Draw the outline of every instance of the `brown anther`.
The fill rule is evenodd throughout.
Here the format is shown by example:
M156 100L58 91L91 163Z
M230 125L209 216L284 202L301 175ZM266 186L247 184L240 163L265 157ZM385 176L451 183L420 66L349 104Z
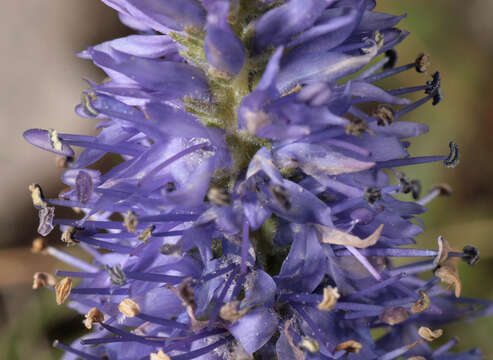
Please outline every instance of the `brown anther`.
M351 135L359 136L363 134L367 131L369 131L368 124L363 120L358 118L355 118L351 119L350 123L345 126L345 130L346 134Z
M460 297L461 291L462 286L458 271L459 257L453 258L448 258L443 264L438 266L434 272L434 275L438 277L442 282L446 283L455 288L454 292L456 297Z
M83 323L87 329L92 329L93 324L96 323L102 323L104 320L104 315L101 311L96 308L92 308L86 315L85 313L85 320L83 320Z
M433 261L433 266L437 267L444 263L448 258L448 254L453 250L447 240L442 237L444 236L439 236L437 240L438 242L438 251L437 255Z
M55 286L56 302L59 306L60 305L65 302L65 301L68 297L70 294L72 287L72 281L70 277L65 277L57 283L56 284Z
M334 288L330 286L323 289L323 298L321 302L317 305L317 308L322 311L328 311L332 310L335 306L340 296L340 295L337 288Z
M63 232L61 236L61 240L69 246L74 246L78 243L77 242L73 237L76 231L76 228L71 226L67 226L67 227Z
M305 336L304 336L300 342L298 347L305 349L311 353L318 353L320 349L320 347L319 342L315 339Z
M422 290L419 290L420 299L419 299L414 303L411 306L411 311L413 314L417 314L422 312L428 309L430 305L430 299L426 292Z
M233 322L238 320L244 316L245 314L249 312L250 308L248 308L240 309L239 306L240 302L238 301L232 301L228 303L227 303L221 307L219 316L223 319L227 321Z
M31 252L36 254L41 253L48 247L47 242L44 238L38 237L33 240L31 248Z
M452 187L449 184L445 183L435 184L431 189L432 191L435 190L439 190L439 195L442 196L448 196L452 195L453 191Z
M65 156L61 155L57 155L55 161L56 167L61 168L68 168L69 164L73 162L73 157Z
M392 326L403 322L409 318L410 314L405 308L398 306L394 307L388 308L380 315L380 320L385 323Z
M53 149L57 151L61 151L63 146L63 145L60 139L56 130L52 129L48 129L48 132L50 143Z
M129 209L125 215L124 214L124 219L123 224L127 230L128 231L134 233L136 233L136 229L138 224L138 220L135 213L130 210Z
M128 298L122 301L118 306L119 311L128 318L137 316L140 312L140 307L137 303L132 300Z
M419 54L415 61L415 68L418 73L425 73L430 65L430 57L429 55L425 53L420 53L422 54Z
M160 349L157 353L151 353L150 356L150 360L171 360L171 358L167 355Z
M209 201L215 205L220 206L225 206L229 204L230 200L229 195L226 190L214 186L209 189L209 190L207 194Z
M430 342L438 338L443 335L443 330L441 329L434 330L434 331L429 328L425 327L420 327L418 330L418 335L428 342Z
M43 208L47 207L48 204L44 201L44 198L42 190L39 184L30 184L28 188L31 193L32 202L35 208Z
M390 105L386 104L379 104L377 108L372 115L373 117L377 118L377 125L380 126L384 126L391 125L393 121L395 113L393 109Z
M341 350L345 350L348 353L352 353L359 354L359 353L363 346L362 344L356 341L353 340L349 340L344 342L337 345L334 352L337 352Z
M52 287L56 284L56 280L54 276L48 273L44 272L36 272L33 277L33 283L32 288L35 290L41 287Z
M151 225L142 231L142 233L138 236L138 240L143 241L141 242L147 243L149 239L152 235L153 230L154 232L155 226L153 225Z

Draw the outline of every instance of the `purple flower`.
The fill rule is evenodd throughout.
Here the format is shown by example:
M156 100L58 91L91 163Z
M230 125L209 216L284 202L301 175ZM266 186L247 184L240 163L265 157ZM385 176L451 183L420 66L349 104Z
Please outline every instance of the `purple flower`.
M409 34L395 27L403 17L376 12L372 0L249 1L231 0L103 0L118 11L123 22L140 33L94 46L78 54L107 72L109 80L101 84L91 83L75 110L80 116L98 121L96 136L67 134L38 129L25 131L24 138L34 145L63 157L61 164L69 166L61 180L71 188L56 199L44 197L39 185L30 186L34 206L39 210L41 235L45 236L58 224L65 244L82 248L94 259L89 263L37 240L35 250L53 255L77 271L56 271L63 279L52 287L59 303L70 300L69 306L85 315L84 325L94 331L68 346L57 341L54 345L66 351L64 359L261 359L396 359L402 356L414 359L480 359L479 350L453 355L454 339L438 347L430 343L442 334L441 324L491 313L491 303L460 297L461 283L456 264L462 260L472 265L479 260L478 250L470 245L457 252L440 236L437 251L407 247L423 229L414 221L432 199L451 192L444 184L420 198L421 184L395 168L435 161L454 168L459 162L458 146L452 141L444 155L410 157L408 139L428 132L428 126L403 120L406 115L429 101L435 106L442 100L440 72L425 76L420 85L388 90L375 83L408 70L426 74L429 58L426 54L398 68L395 47ZM96 170L98 160L108 154L117 154L120 160L108 171ZM80 216L63 220L55 216L56 207L76 208ZM392 258L421 258L418 262L397 266ZM404 95L423 92L422 98L412 103ZM397 200L393 194L410 194L409 201ZM84 148L75 160L73 147ZM371 330L383 329L378 338ZM70 279L81 279L75 287ZM443 281L453 292L439 285Z

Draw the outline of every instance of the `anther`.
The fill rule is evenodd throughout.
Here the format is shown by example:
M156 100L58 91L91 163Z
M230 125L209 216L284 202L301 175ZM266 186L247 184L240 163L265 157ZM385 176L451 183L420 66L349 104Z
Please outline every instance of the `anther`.
M367 131L369 131L368 125L364 120L357 118L352 118L349 123L349 124L345 126L345 130L346 134L351 135L359 136L363 134Z
M32 288L35 290L41 287L51 287L55 286L56 282L56 280L54 276L48 273L44 272L36 272L33 277L33 283Z
M104 320L104 315L101 311L96 308L92 308L86 315L85 313L85 320L83 320L83 322L84 326L88 329L92 329L93 324L96 323L102 323Z
M286 190L283 186L279 185L271 185L269 188L272 194L277 201L280 206L286 211L290 209L292 204L289 198L289 196Z
M229 195L226 190L221 188L215 187L211 187L208 192L207 196L210 202L218 206L225 206L229 205L230 201Z
M152 233L155 229L155 225L150 225L149 227L145 228L142 232L138 237L138 240L143 241L141 242L147 243L149 239L152 235Z
M238 301L232 301L228 303L227 303L221 307L219 315L221 318L227 321L233 322L238 320L242 318L244 315L250 311L249 307L242 309L241 310L239 306L240 302Z
M108 273L110 277L111 282L115 285L120 286L122 286L126 284L126 277L120 265L110 266L106 265L105 269Z
M457 144L453 141L450 141L449 144L450 152L448 157L443 162L447 168L452 168L456 167L459 163L460 159L459 158L459 148Z
M443 334L443 330L441 329L434 330L434 331L429 328L423 326L418 329L418 335L428 342L430 342L438 338Z
M183 252L183 247L177 244L165 243L161 248L160 250L161 254L166 255L176 256L180 256Z
M405 194L410 193L411 193L414 200L416 200L420 197L421 189L422 189L420 180L414 180L416 179L410 180L404 173L400 172L395 172L395 176L399 179L400 182L401 192Z
M432 80L426 82L426 86L425 93L426 94L433 96L433 98L432 105L436 105L443 99L443 95L440 88L441 84L441 81L440 74L437 70L432 76Z
M60 139L56 130L52 129L48 129L49 140L51 145L54 150L58 151L62 151L63 144L62 143Z
M425 53L420 53L422 54L419 54L415 61L415 68L418 73L425 73L430 65L430 57L429 55Z
M166 193L170 193L176 191L176 184L172 181L170 181L166 183L163 189Z
M422 312L428 309L431 303L430 299L428 295L425 291L419 289L419 293L420 297L416 302L411 305L411 311L413 314L417 314Z
M82 108L86 114L92 117L98 116L101 113L98 111L92 106L91 101L92 99L92 101L96 100L96 95L92 92L88 93L84 92L81 95L81 102Z
M74 236L78 229L72 226L67 226L67 227L63 232L61 236L61 240L69 246L75 246L78 242L79 241L75 240Z
M167 355L160 349L157 353L151 353L150 356L150 360L171 360L171 358Z
M408 319L410 315L408 311L404 308L399 306L395 306L397 307L392 307L385 310L380 316L380 320L385 323L392 326L403 322Z
M123 224L127 231L134 233L136 233L136 229L138 224L138 220L135 213L130 210L129 209L125 215L124 214L124 219Z
M47 203L44 201L44 197L42 189L40 185L38 184L30 184L28 188L31 194L31 196L34 207L38 208L43 208L47 207Z
M332 310L335 306L340 296L340 295L337 288L334 288L330 286L325 288L324 288L322 301L317 305L317 308L322 311L328 311Z
M472 266L478 263L480 260L479 250L475 247L470 245L466 245L463 249L463 254L461 258L464 261L468 264Z
M395 112L391 106L387 104L379 104L377 108L372 115L373 117L377 118L377 125L380 126L386 126L392 124L394 118Z
M55 165L56 163L56 167L61 168L68 168L71 163L73 163L74 159L72 156L57 155Z
M345 353L350 353L359 354L363 346L362 344L356 341L352 340L348 340L337 345L334 351L335 352L337 352L341 350L345 350L347 352Z
M305 349L311 353L313 354L318 353L320 349L320 345L318 341L315 339L305 336L304 336L298 346L303 349Z
M377 201L381 200L381 196L382 196L381 190L373 187L367 187L364 189L364 193L363 197L372 207Z
M397 53L394 49L390 49L385 52L385 56L389 59L383 67L383 69L389 69L394 68L397 63L398 59L398 55Z
M47 247L47 242L44 238L38 237L33 240L31 248L31 252L36 254L41 253L43 253Z
M134 317L140 314L140 307L137 303L132 300L128 298L122 301L118 306L119 311L124 315L127 317Z
M453 190L450 185L449 185L445 183L441 183L433 186L428 194L417 202L421 205L425 205L432 201L432 200L438 196L448 196L452 195L453 191Z
M72 281L70 277L66 277L62 279L62 280L55 284L56 304L60 305L65 302L65 301L68 297L69 296L72 289Z

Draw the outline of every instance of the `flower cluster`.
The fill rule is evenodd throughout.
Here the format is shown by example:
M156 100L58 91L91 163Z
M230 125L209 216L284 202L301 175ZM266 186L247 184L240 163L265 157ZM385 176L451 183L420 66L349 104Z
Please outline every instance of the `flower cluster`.
M72 256L38 238L32 250L53 255L76 270L57 271L58 283L51 274L36 273L34 287L46 286L55 292L58 305L70 299L69 306L85 315L84 325L93 332L69 346L56 341L54 345L66 351L64 359L158 360L213 359L398 359L480 359L479 350L452 355L455 338L438 347L428 344L442 335L440 324L489 313L489 303L460 297L461 283L456 264L462 260L473 265L480 257L472 245L455 252L441 236L438 251L407 247L422 230L416 217L434 197L451 193L447 185L439 185L420 199L420 183L394 168L437 161L451 168L459 162L458 146L451 141L446 155L410 157L408 139L427 132L427 125L404 121L407 114L429 101L435 106L442 100L439 72L430 71L430 57L423 53L409 63L398 67L395 47L409 34L395 27L403 17L376 12L373 0L102 0L117 11L121 21L139 33L103 43L79 53L106 72L108 79L85 90L76 111L81 117L97 120L97 136L67 134L34 128L23 133L29 143L59 155L59 165L67 168L61 179L69 188L55 199L45 198L38 184L29 186L34 204L39 210L39 233L45 237L57 224L67 246L78 246L93 258L92 264ZM405 71L416 71L424 79L419 86L385 90L374 84ZM74 208L80 216L74 220L54 217L56 206ZM396 266L392 257L429 259ZM414 103L402 96L415 93L424 94ZM100 172L103 156L114 165ZM409 194L409 202L394 198L398 193ZM85 148L76 158L72 146Z

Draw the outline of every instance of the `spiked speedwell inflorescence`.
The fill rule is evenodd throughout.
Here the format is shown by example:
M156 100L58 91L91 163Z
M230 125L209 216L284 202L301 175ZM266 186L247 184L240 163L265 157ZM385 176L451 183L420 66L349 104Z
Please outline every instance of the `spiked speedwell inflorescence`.
M395 47L409 34L395 27L403 17L376 12L373 0L102 0L119 12L121 21L139 33L106 42L79 53L107 72L107 82L91 83L75 110L80 116L98 121L96 136L68 134L34 128L23 133L29 143L59 155L58 165L68 167L61 179L70 188L55 199L46 198L38 184L29 187L40 218L39 233L45 237L58 224L66 245L78 246L94 258L90 264L36 239L32 251L49 253L77 270L57 272L57 284L51 274L36 273L34 285L52 288L59 304L69 300L69 306L85 315L84 325L93 331L71 345L55 342L57 347L66 351L64 359L156 360L215 359L400 359L480 359L478 350L453 355L454 338L440 347L428 344L442 335L442 323L486 314L490 303L460 297L461 283L456 264L462 260L474 265L480 256L472 245L455 252L441 236L436 251L407 247L423 229L413 221L437 195L451 193L448 187L442 184L420 199L421 184L394 168L438 161L451 168L460 162L456 142L450 142L450 152L440 156L409 157L407 139L427 133L427 125L404 121L407 114L431 100L434 106L442 100L440 72L430 70L430 57L425 53L399 67ZM423 85L384 91L374 83L406 71L415 71ZM78 219L63 219L55 216L56 206L77 208ZM103 172L96 169L106 154L117 154L112 168ZM405 265L395 266L393 257L429 259ZM410 194L415 201L396 200L396 193ZM423 96L413 103L403 96L421 92ZM85 149L76 158L72 146Z

